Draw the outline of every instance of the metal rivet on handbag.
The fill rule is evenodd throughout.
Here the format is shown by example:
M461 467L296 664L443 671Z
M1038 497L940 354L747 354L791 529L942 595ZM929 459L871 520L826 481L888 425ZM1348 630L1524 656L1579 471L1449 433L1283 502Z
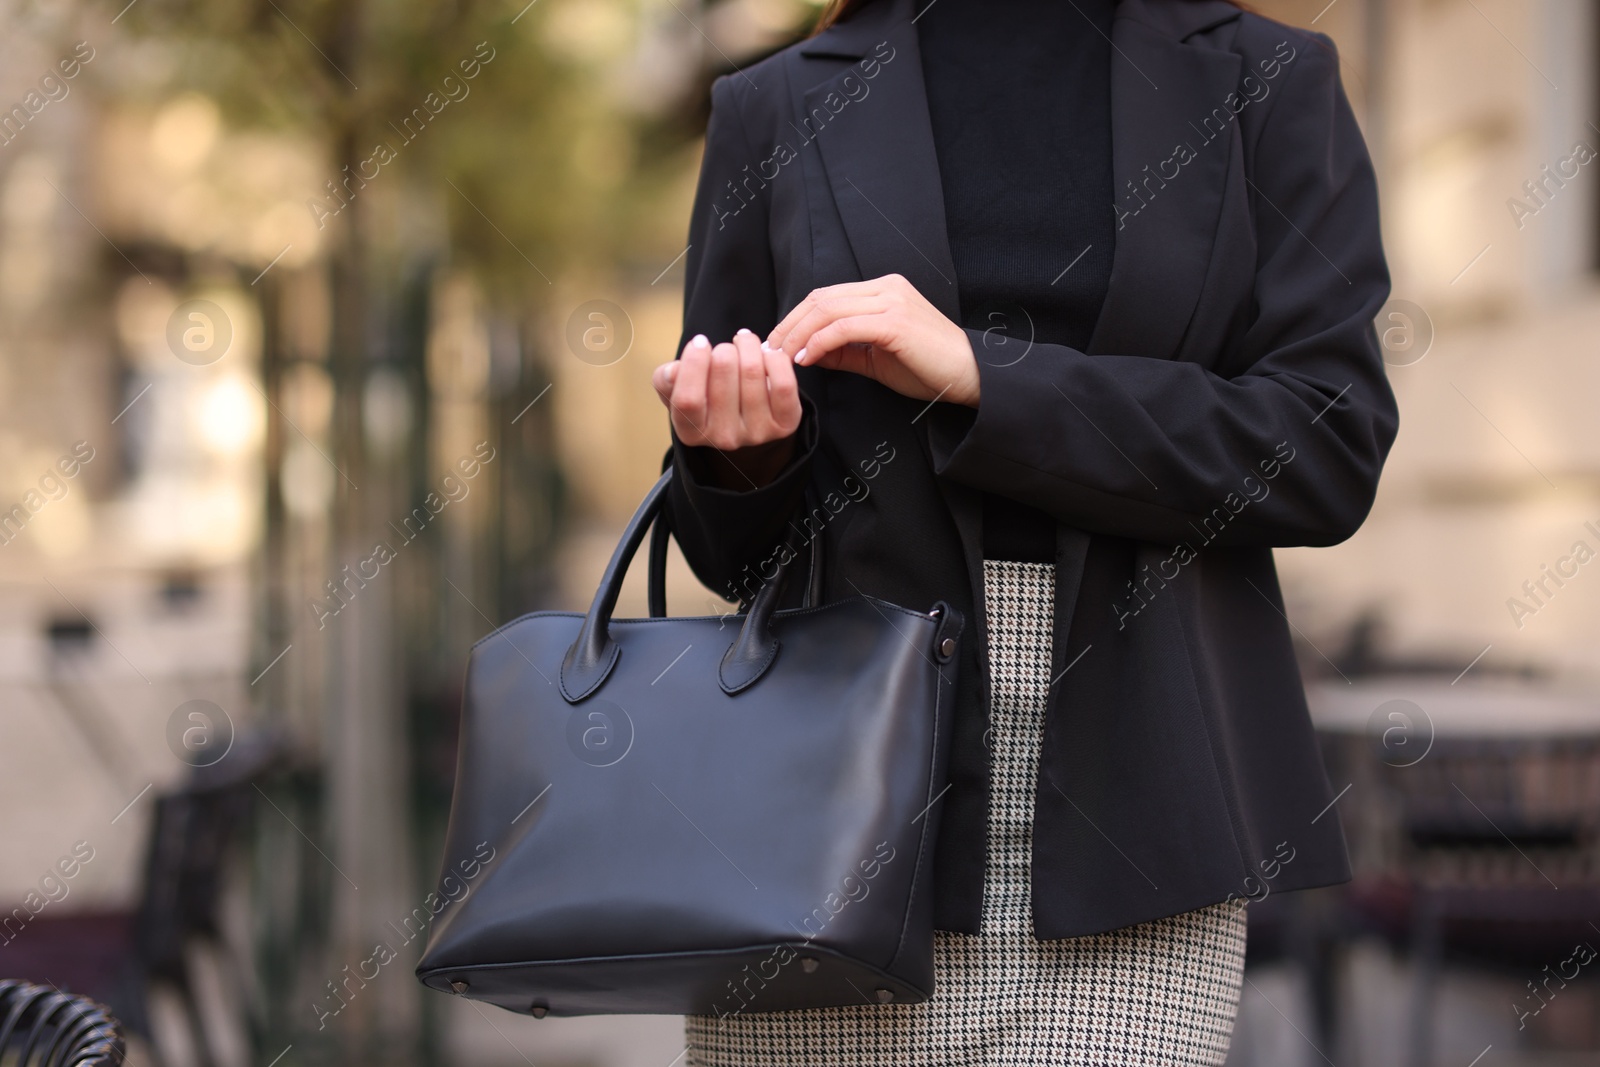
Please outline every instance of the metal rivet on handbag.
M959 614L941 603L924 613L867 597L777 611L782 577L767 582L744 614L665 619L660 562L666 544L661 522L652 546L651 619L612 619L623 575L658 512L672 476L670 470L652 489L622 536L587 615L543 611L512 621L474 645L468 667L457 774L436 913L417 975L430 987L536 1016L604 1013L731 1014L853 1004L921 1002L933 992L931 864L953 705Z

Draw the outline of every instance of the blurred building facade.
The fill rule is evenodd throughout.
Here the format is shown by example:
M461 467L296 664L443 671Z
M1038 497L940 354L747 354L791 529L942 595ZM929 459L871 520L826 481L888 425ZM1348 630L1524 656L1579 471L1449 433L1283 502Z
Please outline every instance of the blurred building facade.
M1572 558L1576 541L1600 549L1600 538L1583 524L1596 521L1600 454L1589 430L1597 372L1589 351L1600 303L1596 280L1599 184L1591 170L1600 141L1596 124L1597 35L1594 5L1566 0L1392 0L1322 5L1307 1L1261 4L1265 13L1327 31L1339 45L1346 83L1377 163L1394 298L1380 323L1403 424L1370 520L1351 542L1331 549L1280 551L1279 562L1296 604L1296 622L1330 653L1342 646L1338 631L1369 612L1382 620L1384 643L1391 658L1458 656L1461 669L1487 648L1481 665L1528 666L1594 681L1593 637L1600 627L1600 595L1585 592L1582 569ZM1563 576L1543 577L1561 561Z

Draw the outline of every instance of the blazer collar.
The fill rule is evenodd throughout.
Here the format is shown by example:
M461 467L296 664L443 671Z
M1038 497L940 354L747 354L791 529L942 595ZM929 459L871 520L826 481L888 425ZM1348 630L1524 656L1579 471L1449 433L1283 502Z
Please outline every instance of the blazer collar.
M1241 61L1233 53L1186 43L1186 37L1238 17L1240 10L1221 0L1119 0L1112 31L1111 89L1113 186L1122 223L1117 233L1108 292L1088 351L1173 358L1199 301L1231 160L1232 124L1210 143L1199 125L1238 85ZM863 82L855 65L836 70L804 93L805 116L827 115L813 132L841 219L863 279L899 271L952 320L961 321L959 300L913 17L927 6L922 0L880 0L800 46L801 56L849 60L893 54L871 82ZM1193 155L1171 180L1175 145L1189 145Z
M869 4L848 20L836 23L815 37L801 43L800 50L803 55L858 60L865 57L883 37L884 28L894 23L909 22L933 4L926 0L880 0ZM1238 17L1241 10L1225 0L1186 0L1174 3L1157 0L1119 0L1115 18L1139 22L1178 41Z

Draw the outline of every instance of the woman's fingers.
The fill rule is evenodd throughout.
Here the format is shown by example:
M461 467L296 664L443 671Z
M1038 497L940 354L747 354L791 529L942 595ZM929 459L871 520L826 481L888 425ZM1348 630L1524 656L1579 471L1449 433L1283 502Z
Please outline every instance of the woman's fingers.
M771 421L778 437L787 437L798 429L802 415L798 383L792 361L782 349L767 348L763 352Z
M652 373L652 385L663 404L670 408L674 384L681 369L681 363L677 360L672 360L657 366Z
M820 326L808 337L806 346L796 362L803 366L814 365L823 356L845 348L868 348L875 346L893 349L893 328L888 316L881 314L869 314L833 319ZM853 354L847 353L845 359Z
M652 384L671 412L675 434L685 445L708 445L727 452L792 436L802 418L799 392L792 362L782 350L766 350L755 333L741 329L732 341L713 346L702 334L691 340L678 360L655 369Z
M708 443L723 450L738 446L737 439L740 426L740 382L738 349L730 341L715 344L711 350L707 383L707 416L703 428Z
M770 428L770 401L768 397L767 374L764 356L757 335L746 329L740 329L735 336L732 343L738 354L739 418L744 428L752 435L758 437Z
M982 386L971 342L961 327L948 318L901 275L889 274L874 279L815 289L790 311L769 336L768 344L787 353L801 366L812 366L861 374L913 399L941 399L976 408Z
M674 429L680 440L689 445L701 445L706 443L703 428L706 422L708 402L707 384L710 368L711 346L705 335L697 335L685 347L678 363L679 368L672 386L669 403Z
M874 296L882 291L884 279L872 279L867 281L837 284L812 290L800 303L796 305L770 333L766 341L771 348L785 348L792 357L803 344L788 346L789 335L796 325L821 302L832 299L848 299Z
M889 310L888 302L878 293L854 295L831 295L815 300L808 311L796 321L786 334L781 346L792 358L804 349L812 348L812 337L825 326L845 318L884 314Z
M849 343L833 349L814 354L808 350L803 365L856 374L874 378L872 361L875 357L875 349L869 344ZM888 358L882 356L876 358Z

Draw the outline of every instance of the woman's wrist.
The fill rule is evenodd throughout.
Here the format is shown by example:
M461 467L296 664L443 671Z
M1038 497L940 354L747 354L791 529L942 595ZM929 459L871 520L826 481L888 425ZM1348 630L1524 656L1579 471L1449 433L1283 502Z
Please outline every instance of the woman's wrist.
M961 348L964 359L957 363L962 367L956 385L951 391L954 395L949 398L952 402L974 409L978 409L981 396L981 375L976 350L964 329L960 333L962 341Z
M690 450L699 454L699 465L707 483L717 488L733 491L746 491L763 488L772 483L793 460L797 445L797 434L760 444L732 450L720 450L706 446Z

